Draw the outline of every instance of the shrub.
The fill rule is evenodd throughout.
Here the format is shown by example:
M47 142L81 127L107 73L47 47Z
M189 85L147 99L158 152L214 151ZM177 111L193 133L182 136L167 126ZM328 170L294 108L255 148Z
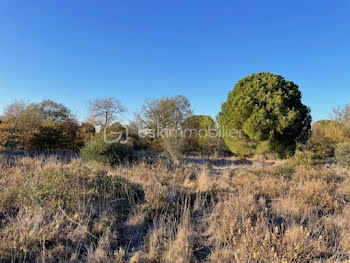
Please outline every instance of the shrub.
M294 155L290 158L288 160L288 164L292 166L303 166L307 168L309 168L314 164L314 160L315 156L314 152L310 150L302 149L304 150L297 150Z
M201 115L193 115L185 120L181 125L182 129L185 139L185 152L195 152L204 155L216 154L219 155L227 155L229 151L226 146L222 139L219 135L216 124L213 119L209 116Z
M85 142L89 141L90 140L95 136L96 132L95 126L91 123L87 122L85 122L80 125L78 130L77 135L79 141L78 143L80 147L84 146Z
M106 235L110 237L106 249L112 244L118 244L115 235L108 234L115 231L115 227L124 222L127 216L135 206L144 203L144 193L141 187L120 176L109 176L102 168L91 167L80 162L67 164L41 159L33 159L31 161L40 163L39 167L24 168L18 162L16 171L10 168L0 182L0 207L0 262L64 262L73 258L70 262L113 262L108 260L94 261L89 261L90 247L96 247L96 255L101 244L105 239ZM27 163L30 159L25 159L21 161ZM1 167L0 174L4 171Z
M255 154L264 156L265 157L273 159L281 158L285 158L286 156L292 152L292 147L285 146L275 142L271 141L264 141L257 145L256 149Z
M36 150L42 151L45 150L58 150L64 148L65 140L63 133L63 128L64 128L62 123L57 124L50 121L38 127L38 132L34 134L34 135L31 141L30 140L31 145L30 147Z
M294 173L295 172L293 167L287 163L288 164L279 165L274 167L273 170L273 175L280 178L291 179Z
M199 115L195 115L188 118L182 123L182 127L184 134L186 138L186 145L187 151L194 151L202 153L206 150L208 143L209 136L208 135L208 130L215 128L215 124L210 116Z
M104 163L108 163L114 165L124 161L131 160L134 155L132 147L126 144L115 143L111 144L106 143L103 138L97 138L88 142L81 150L82 159L86 161L95 161Z
M350 168L350 143L341 143L343 144L338 144L335 151L335 154L338 165L345 167Z
M82 159L86 161L109 162L108 161L107 157L103 154L107 148L108 146L103 140L102 138L97 138L99 139L94 139L87 142L84 147L79 151L81 151Z
M166 153L170 155L171 159L176 163L178 163L180 161L184 148L184 138L181 136L177 134L168 134L162 137L162 139L163 147Z
M267 141L273 143L271 150L283 148L284 149L295 148L295 141L304 142L308 139L309 135L311 119L310 113L310 109L301 103L301 93L297 85L290 81L285 80L282 76L275 75L271 73L260 73L250 75L240 80L235 86L233 90L229 92L227 101L222 105L222 109L218 116L218 120L221 130L226 131L241 131L238 137L226 132L222 132L225 142L232 152L239 155L251 155L256 153L256 148L263 142Z
M322 158L334 156L335 150L338 143L349 142L350 138L349 137L349 128L345 125L337 121L322 120L317 122L312 125L312 134L310 140L310 142L314 149L317 155Z

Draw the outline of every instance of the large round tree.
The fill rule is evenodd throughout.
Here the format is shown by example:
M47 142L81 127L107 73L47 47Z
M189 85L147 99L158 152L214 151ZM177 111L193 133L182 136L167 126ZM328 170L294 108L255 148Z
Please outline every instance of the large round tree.
M230 150L234 153L241 156L248 156L254 154L276 153L282 155L294 151L297 142L304 142L309 138L311 120L310 109L301 102L301 93L297 85L290 81L286 80L281 76L270 73L260 73L256 74L252 74L240 80L229 93L227 101L223 103L221 111L218 115L218 120L222 136Z

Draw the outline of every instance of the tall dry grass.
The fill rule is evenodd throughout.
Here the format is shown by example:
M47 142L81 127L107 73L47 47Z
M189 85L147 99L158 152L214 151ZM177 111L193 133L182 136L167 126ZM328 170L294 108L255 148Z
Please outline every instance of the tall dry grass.
M0 156L0 262L176 262L349 262L350 250L350 181L349 170L332 166L301 165L281 164L269 167L246 167L233 170L226 169L219 173L207 166L192 164L179 166L158 161L151 165L142 163L112 167L93 163L85 163L78 159L63 163L55 157L49 158L10 157Z

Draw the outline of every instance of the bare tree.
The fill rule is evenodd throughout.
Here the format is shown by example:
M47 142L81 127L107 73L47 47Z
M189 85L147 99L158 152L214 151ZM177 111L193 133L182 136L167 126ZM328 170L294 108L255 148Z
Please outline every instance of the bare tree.
M185 97L181 95L179 95L172 97L163 97L150 99L146 99L144 106L142 108L141 114L136 115L138 121L148 128L155 128L158 123L159 127L164 129L171 128L179 128L181 124L185 119L193 114L191 109L189 100Z
M340 106L333 108L333 110L332 119L350 127L350 104L346 104L343 108L339 107Z
M111 124L118 118L120 114L126 111L126 109L121 103L119 100L113 97L109 97L105 98L96 98L92 100L89 101L89 110L90 114L89 118L92 123L96 125L98 125L102 127L105 127Z

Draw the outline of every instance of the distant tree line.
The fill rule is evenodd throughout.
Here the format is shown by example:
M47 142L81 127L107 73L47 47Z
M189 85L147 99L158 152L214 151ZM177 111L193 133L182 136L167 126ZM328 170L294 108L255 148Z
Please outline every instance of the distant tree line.
M141 111L135 114L135 119L126 126L119 123L121 115L127 110L119 100L113 97L92 99L87 106L89 114L85 122L79 122L69 109L62 104L48 99L38 103L15 102L6 106L0 119L0 149L17 149L43 151L78 151L84 147L85 156L105 155L114 156L117 147L119 151L140 150L165 151L174 156L186 153L191 153L204 155L232 153L243 158L258 154L279 157L284 157L293 154L298 144L308 144L321 156L333 156L337 144L341 142L350 142L350 105L335 109L333 119L316 122L311 128L310 109L302 103L302 97L299 88L295 83L286 80L281 76L270 73L259 73L250 75L240 80L229 93L215 120L209 116L201 115L194 115L190 102L185 96L179 95L171 97L150 98L146 99ZM123 137L128 129L128 142L123 145L117 143L110 147L103 139L106 129L108 137L112 139L114 133L124 131ZM183 131L182 136L170 133L170 131ZM149 136L159 130L163 132L160 136ZM224 132L228 130L232 133Z
M61 104L50 100L45 100L39 103L14 102L6 107L1 118L0 129L0 140L2 148L11 149L18 149L42 151L47 150L53 151L58 150L65 150L76 151L85 144L83 143L92 138L95 134L95 127L90 123L79 123L68 108Z

